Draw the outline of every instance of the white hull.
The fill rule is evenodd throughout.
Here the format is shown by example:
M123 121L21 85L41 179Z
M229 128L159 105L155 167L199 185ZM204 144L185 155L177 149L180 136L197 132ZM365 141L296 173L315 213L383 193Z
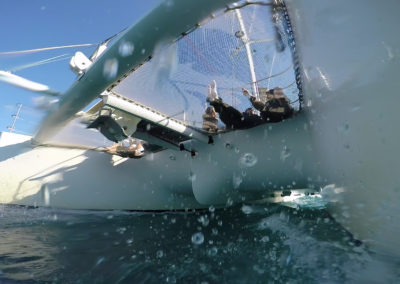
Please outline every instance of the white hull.
M196 208L201 206L194 198L191 188L189 163L185 153L166 151L137 160L133 159L126 159L100 152L88 150L69 149L56 147L40 147L32 148L30 141L0 147L0 203L7 204L16 204L34 206L48 206L60 208L79 209L87 209L156 210ZM5 143L17 135L2 132L1 142ZM171 159L172 154L175 159Z
M33 147L28 137L10 133L2 133L0 142L0 179L0 203L76 209L99 209L154 210L206 208L211 205L222 206L230 202L257 200L270 197L271 193L289 189L309 187L311 172L317 172L308 166L314 164L306 161L309 152L304 150L304 144L309 146L308 131L297 131L303 122L302 116L279 124L259 126L251 130L231 132L215 137L214 145L209 145L202 142L193 143L192 147L198 154L192 158L189 152L166 150L137 159L123 158L92 150L69 149L60 147ZM21 143L18 139L27 140ZM303 177L308 176L308 180Z

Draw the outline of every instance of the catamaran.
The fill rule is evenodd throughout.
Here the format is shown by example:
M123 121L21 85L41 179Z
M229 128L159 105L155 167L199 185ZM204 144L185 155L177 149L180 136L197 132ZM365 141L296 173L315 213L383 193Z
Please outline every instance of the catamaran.
M228 206L234 203L257 201L278 202L297 193L310 194L320 192L331 201L329 208L333 216L358 238L380 251L398 254L400 245L395 233L400 229L391 219L398 215L400 202L398 164L400 153L397 149L399 133L394 126L398 120L396 115L399 65L398 54L399 39L393 36L391 28L398 25L398 2L366 4L362 1L319 1L311 6L307 1L282 1L176 0L163 2L140 21L100 47L90 58L79 52L71 59L70 67L78 75L75 82L63 95L45 86L6 72L0 73L3 81L57 98L58 102L51 105L34 138L3 131L0 141L0 203L78 209L162 210L206 208L210 206ZM241 88L248 88L258 98L264 90L281 87L289 98L296 113L293 117L278 123L267 123L247 129L235 130L226 129L213 133L202 130L202 116L206 107L206 88L213 79L217 82L219 94L229 104L242 111L251 105L241 93ZM127 139L146 141L145 154L135 159L109 152L109 147ZM70 142L71 135L80 136L80 144Z

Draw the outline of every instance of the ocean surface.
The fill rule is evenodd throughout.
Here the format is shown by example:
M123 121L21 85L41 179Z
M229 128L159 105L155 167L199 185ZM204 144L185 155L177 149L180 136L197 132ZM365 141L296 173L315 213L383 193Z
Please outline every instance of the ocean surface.
M322 203L315 198L308 197L290 207L272 204L254 205L238 205L224 209L211 207L207 210L179 212L76 211L8 206L0 206L0 283L400 283L400 260L372 253L362 242L356 240L329 216Z

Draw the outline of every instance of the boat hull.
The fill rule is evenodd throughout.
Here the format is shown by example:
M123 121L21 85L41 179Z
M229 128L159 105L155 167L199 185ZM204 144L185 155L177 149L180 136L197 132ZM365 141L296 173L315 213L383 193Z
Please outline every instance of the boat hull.
M302 72L305 103L304 111L312 127L313 145L320 164L320 175L333 183L322 192L329 202L329 210L338 221L358 238L375 250L390 254L400 255L400 223L394 220L400 215L400 176L398 172L400 168L400 152L398 148L400 139L398 107L400 103L398 92L400 85L398 78L400 71L400 37L394 35L395 27L400 25L398 14L400 7L400 1L385 1L384 5L376 1L314 1L311 6L309 1L286 0L296 38L296 45L303 68Z
M18 134L2 133L0 152L0 203L34 206L45 206L74 209L129 210L162 210L196 208L205 207L195 200L191 186L189 160L186 153L167 150L138 159L123 158L92 150L70 149L59 147L32 147L30 140L18 143Z

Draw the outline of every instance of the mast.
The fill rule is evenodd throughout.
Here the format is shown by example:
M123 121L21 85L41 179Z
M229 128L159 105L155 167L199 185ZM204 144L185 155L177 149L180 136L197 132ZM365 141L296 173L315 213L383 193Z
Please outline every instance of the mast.
M246 51L249 64L250 73L252 82L252 89L254 96L258 99L259 99L259 95L257 85L256 83L257 81L254 69L254 64L252 55L251 50L250 43L245 26L243 20L241 13L239 9L235 9L235 13L239 23L241 31L243 32L243 36L240 37L240 38L245 46Z
M17 104L18 108L16 114L12 115L13 119L12 125L7 127L10 131L11 133L15 131L15 124L17 120L19 117L20 112L22 107L22 104Z

